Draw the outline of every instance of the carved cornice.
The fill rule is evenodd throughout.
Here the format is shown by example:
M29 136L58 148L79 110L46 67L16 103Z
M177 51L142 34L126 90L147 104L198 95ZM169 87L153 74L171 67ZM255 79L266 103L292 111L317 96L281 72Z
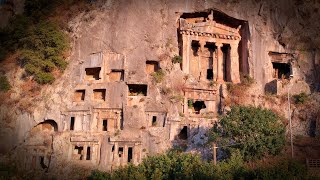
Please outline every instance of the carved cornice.
M202 36L216 38L220 39L235 40L240 40L241 38L240 36L232 35L227 35L216 33L200 32L188 30L180 30L180 34L185 35Z

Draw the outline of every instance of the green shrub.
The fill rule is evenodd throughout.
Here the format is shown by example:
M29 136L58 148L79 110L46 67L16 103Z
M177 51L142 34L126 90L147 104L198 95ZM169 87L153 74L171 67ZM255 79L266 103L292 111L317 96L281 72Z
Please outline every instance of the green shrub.
M217 85L217 82L212 80L209 82L209 86L212 87Z
M302 164L296 161L292 160L288 160L286 161L282 161L272 167L259 168L254 171L255 178L258 179L282 179L286 180L297 179L308 179L306 167Z
M303 104L309 100L309 98L307 94L303 92L297 95L295 95L293 96L295 104Z
M253 78L248 75L242 75L240 76L241 80L241 84L249 86L250 85L254 83L255 83L255 82L254 78Z
M58 25L58 24L52 21L48 21L46 17L55 10L53 9L63 2L62 0L54 1L54 2L47 0L25 0L25 14L14 16L7 27L0 30L0 60L4 58L7 54L20 50L21 54L19 58L19 62L23 68L25 68L27 75L33 76L36 81L40 84L52 83L54 79L52 72L56 69L63 71L67 66L67 62L64 60L63 55L68 46L68 42L67 37Z
M308 179L305 166L298 162L286 160L283 160L273 166L269 167L250 169L246 167L241 154L239 151L234 151L230 157L231 158L221 162L218 162L216 166L211 162L201 160L199 156L187 153L182 153L178 151L170 151L167 153L145 158L140 165L136 166L129 164L128 166L122 167L109 173L97 171L92 171L92 172L88 179L93 180L105 179L109 180L126 179L136 179L140 180L153 179L195 179L193 180L214 179L222 180L227 179L268 179Z
M58 68L58 69L63 70L67 67L67 61L63 60L62 55L63 51L67 48L67 43L65 35L59 30L57 25L53 23L49 22L40 22L35 26L30 34L32 35L25 37L21 42L25 50L23 50L19 58L21 66L24 67L27 74L33 76L38 84L45 84L52 83L55 78L51 72Z
M188 99L188 107L191 108L193 107L193 103L194 103L192 99Z
M152 75L157 83L159 83L163 81L165 76L165 72L161 69L159 69L159 70L153 73L152 74Z
M6 76L2 75L0 75L0 91L5 92L9 91L11 88L11 86Z
M267 154L275 155L279 153L284 146L285 142L285 127L281 122L281 118L270 110L255 107L233 106L227 116L223 116L219 121L210 131L210 140L218 142L218 144L222 145L230 145L230 141L234 144L227 148L228 152L234 149L239 149L245 160L260 158Z
M177 63L182 63L182 57L178 55L175 55L172 59L172 63L176 64Z
M53 75L50 73L43 72L39 72L35 74L34 75L35 79L37 83L42 84L49 84L53 83L55 79Z

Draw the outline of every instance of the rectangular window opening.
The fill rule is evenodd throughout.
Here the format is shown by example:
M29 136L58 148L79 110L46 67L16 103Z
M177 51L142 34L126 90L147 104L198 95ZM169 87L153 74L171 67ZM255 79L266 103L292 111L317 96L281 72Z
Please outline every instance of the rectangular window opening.
M85 97L85 90L76 90L75 93L74 97L74 101L81 102L79 101L84 101Z
M106 91L106 89L94 89L93 92L95 101L96 100L100 100L105 101Z
M282 63L272 62L274 72L273 74L273 78L282 79L288 79L290 77L291 69L290 64L286 63Z
M74 130L75 121L75 117L71 117L70 122L70 130Z
M156 126L157 124L157 118L158 117L154 116L152 118L152 126Z
M88 147L87 148L86 160L91 160L91 149L92 148Z
M103 120L103 125L102 130L104 131L108 131L108 120L106 119Z
M124 126L124 121L123 112L121 112L120 115L120 129L123 130Z
M213 69L207 69L207 79L209 80L213 80Z
M193 51L193 55L196 56L198 56L198 51L200 47L200 45L199 41L197 41L193 40L191 43L191 47Z
M222 48L221 49L223 53L223 78L225 82L230 82L231 80L231 61L230 57L231 59L230 52L231 46L228 44L224 44Z
M48 168L45 164L44 160L44 156L40 156L40 166L44 169Z
M85 79L88 80L98 80L100 79L100 75L101 67L98 67L94 68L85 68L86 74L86 75Z
M133 154L133 149L134 148L130 147L128 149L128 162L132 162Z
M130 96L147 96L147 87L149 86L142 84L128 84L129 92L128 96L129 95Z

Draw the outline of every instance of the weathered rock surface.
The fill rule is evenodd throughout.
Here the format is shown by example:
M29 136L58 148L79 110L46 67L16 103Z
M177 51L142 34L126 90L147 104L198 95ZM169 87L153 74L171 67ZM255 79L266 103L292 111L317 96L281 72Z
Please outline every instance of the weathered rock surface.
M16 107L23 95L23 89L14 88L11 93L12 99L16 99L17 103L9 104L2 103L0 109L1 141L5 145L1 147L1 153L18 154L22 167L32 164L32 158L25 163L25 156L30 156L29 149L25 150L25 146L31 142L30 133L42 122L49 120L55 120L58 132L43 132L48 136L53 138L46 144L51 146L45 150L33 154L38 158L40 153L40 161L46 165L53 174L62 174L67 169L71 173L73 164L88 168L98 168L102 170L109 170L126 163L116 159L119 154L113 152L123 148L127 150L133 146L134 163L139 163L143 157L162 152L179 142L174 141L179 135L184 126L189 127L188 134L189 151L205 152L202 148L197 150L198 145L204 144L207 140L205 132L216 119L209 116L199 118L183 117L183 106L188 111L187 100L184 96L186 86L193 84L197 87L205 86L209 89L217 90L217 96L216 105L211 106L218 110L222 99L227 98L225 87L219 92L220 84L210 87L207 82L199 82L196 78L184 73L178 64L172 64L171 58L179 53L178 35L179 19L183 13L206 12L209 8L241 21L247 25L246 34L248 41L245 47L247 52L248 74L256 80L254 88L249 90L251 95L245 98L241 104L259 105L273 109L285 115L287 110L282 101L276 98L273 103L263 98L266 84L274 80L272 58L268 53L292 54L295 63L292 67L294 73L292 89L295 93L313 91L317 86L315 65L320 65L320 58L319 54L320 38L317 34L320 30L319 11L320 5L319 1L304 1L282 0L277 2L253 0L249 1L233 0L228 1L220 0L199 0L195 1L189 0L168 1L164 0L130 1L107 0L94 2L96 7L88 12L82 12L69 23L70 30L69 34L72 39L72 51L69 60L69 65L64 74L53 84L42 87L39 94L32 98L32 102L26 106L33 107L30 112ZM102 78L101 83L92 83L83 81L86 67L93 67L95 62L109 62L100 66L107 69L101 71ZM166 74L164 80L160 83L156 83L151 75L146 74L146 60L157 61ZM130 96L127 84L148 84L147 96ZM91 163L84 161L74 161L73 156L83 153L73 153L75 146L92 148L83 152L90 151L93 157L89 158ZM114 123L114 129L107 133L99 131L99 122L105 117L119 120L118 124ZM302 135L307 126L297 120L302 115L304 110L293 111L294 126ZM5 73L17 88L21 82L19 70L14 70ZM91 102L95 98L94 89L107 89L104 102ZM71 132L69 119L73 116L82 118L82 124L75 124L75 128L81 127L79 132ZM86 98L80 104L74 101L75 91L86 89ZM119 82L112 82L112 70L123 70L123 80ZM166 124L153 127L153 117L164 119ZM103 162L98 158L108 158L112 156L113 161ZM102 146L111 152L104 154L99 152ZM95 60L92 54L101 55L103 60ZM285 86L281 91L277 89L279 94L287 93ZM72 137L76 135L80 137L73 142ZM35 142L42 142L47 140L34 139ZM110 114L101 115L107 110ZM129 154L123 154L127 159Z

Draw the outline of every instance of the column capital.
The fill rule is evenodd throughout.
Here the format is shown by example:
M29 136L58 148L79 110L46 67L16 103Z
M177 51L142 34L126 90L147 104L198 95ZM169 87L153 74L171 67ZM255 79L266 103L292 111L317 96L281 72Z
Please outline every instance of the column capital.
M230 43L230 46L233 47L238 47L239 46L239 42L233 42L235 43Z
M215 44L218 48L223 46L223 43L217 42Z

